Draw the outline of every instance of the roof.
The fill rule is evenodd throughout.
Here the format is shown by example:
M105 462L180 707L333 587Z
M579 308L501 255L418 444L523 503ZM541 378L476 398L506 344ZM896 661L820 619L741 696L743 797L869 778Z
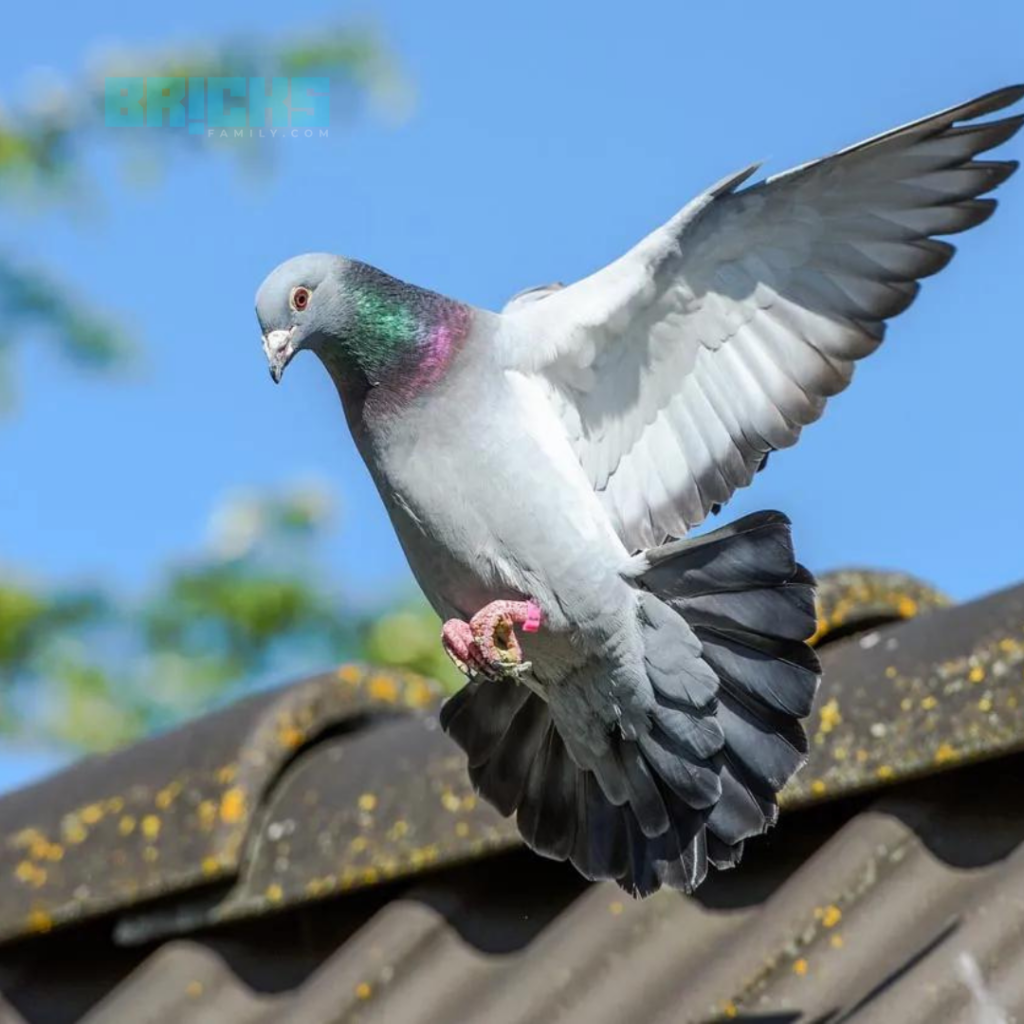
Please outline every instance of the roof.
M773 834L751 845L740 868L713 877L691 898L666 891L641 903L522 850L512 825L474 797L459 752L436 725L438 688L420 677L350 666L241 703L126 750L86 761L0 801L0 1001L12 1021L117 1021L526 1020L819 1021L1001 1021L1024 1006L1024 979L1013 968L1024 920L1019 871L1024 818L1014 786L1023 760L1024 585L954 608L932 589L898 575L852 571L823 580L819 636L825 675L810 724L812 758L783 795L784 814Z

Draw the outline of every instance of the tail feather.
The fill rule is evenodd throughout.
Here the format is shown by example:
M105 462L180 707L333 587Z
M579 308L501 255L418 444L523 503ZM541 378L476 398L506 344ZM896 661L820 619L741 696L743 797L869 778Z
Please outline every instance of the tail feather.
M671 747L677 756L682 756L701 761L709 759L722 748L724 740L722 729L716 717L717 705L697 711L684 711L666 701L656 701L656 711L648 734L639 738L642 742L649 738Z
M778 810L773 796L764 796L750 786L746 770L734 760L732 755L726 753L721 757L720 776L722 787L722 797L708 815L708 828L724 843L731 846L740 845L744 840L760 834L776 823Z
M529 696L529 690L521 686L497 686L479 676L470 682L444 703L440 714L441 725L462 748L467 755L469 768L475 768L484 764L490 759L513 719Z
M697 538L674 541L646 552L644 558L646 566L641 575L644 585L667 600L777 586L808 578L808 574L796 562L789 533L790 521L783 513L771 511L751 514L713 532Z
M701 647L700 641L680 615L666 603L653 595L643 594L639 603L644 630L644 660L648 678L657 695L672 704L678 704L690 709L701 709L713 704L717 697L718 680L712 668L700 657ZM684 652L691 657L680 658L680 653Z
M790 640L804 640L804 636L798 635L808 616L814 616L814 580L808 576L786 583L743 591L728 591L675 598L668 603L694 626L728 623L735 628Z
M808 747L805 732L798 721L774 716L770 718L727 692L723 692L719 707L719 715L726 738L726 746L739 767L746 770L745 780L752 789L769 798L773 798L806 759Z
M470 768L471 781L503 815L510 816L519 805L527 783L528 775L550 723L548 711L543 701L531 693L520 705L488 760ZM488 681L478 692L476 700L485 695L490 698L494 686L502 684Z
M727 870L737 865L742 858L745 843L741 840L731 846L722 840L709 828L706 834L707 852L709 863L719 870Z
M718 773L710 760L721 746L723 737L721 726L715 721L719 739L715 749L695 756L691 746L679 742L678 733L672 735L656 723L652 725L650 732L639 740L642 752L660 779L669 789L691 807L700 808L713 806L721 797L721 785Z
M630 877L618 880L631 891L645 896L664 885L690 893L706 876L708 862L705 823L706 815L668 797L672 814L672 825L657 837L647 837L630 821Z
M709 864L725 869L739 863L745 840L773 826L777 816L776 794L807 757L808 741L799 720L810 712L819 670L816 656L803 641L815 630L813 579L793 558L788 519L777 512L755 514L700 538L669 543L637 558L638 618L642 642L646 727L608 731L605 743L581 744L575 718L588 702L560 703L557 692L545 692L546 700L519 682L474 680L444 706L441 723L468 754L473 785L506 816L514 812L526 843L543 855L572 862L587 879L613 879L629 891L645 895L664 885L689 892L703 881ZM579 684L600 688L607 666L597 666Z
M581 770L577 790L577 826L571 861L586 878L593 880L614 880L626 875L629 867L628 838L626 824L627 810L608 802L593 773Z
M668 831L671 824L663 789L637 743L633 741L621 741L620 761L626 777L629 790L629 805L633 819L638 824L643 834L649 838L654 839Z
M575 841L575 816L577 772L553 723L549 721L541 747L531 767L518 809L517 824L526 842L533 848L554 859L565 860L571 852Z
M759 706L765 705L770 709L794 718L805 718L810 712L820 665L814 652L804 643L763 636L749 632L697 627L696 631L703 644L703 658L712 666L727 689Z

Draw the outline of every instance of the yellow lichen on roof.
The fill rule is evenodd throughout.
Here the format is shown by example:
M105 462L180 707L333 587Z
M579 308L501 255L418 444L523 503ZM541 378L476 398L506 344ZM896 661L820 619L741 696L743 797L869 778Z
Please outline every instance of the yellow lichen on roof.
M77 845L85 841L88 835L88 831L77 814L72 813L64 816L61 823L61 829L62 835L66 843L73 845Z
M200 802L196 809L196 818L201 829L206 830L211 829L216 822L218 814L218 805L212 800L207 799Z
M399 688L397 682L391 677L379 673L372 676L369 680L367 688L371 698L377 701L394 704L399 698Z
M82 808L80 812L81 821L88 825L93 825L99 822L104 816L104 810L103 806L97 803L93 803Z
M441 795L441 803L444 809L452 813L458 812L462 806L462 799L454 793L451 789L444 789Z
M414 709L424 708L434 703L440 692L437 684L429 684L424 677L415 676L408 679L405 689L404 701L407 706Z
M821 706L819 710L820 719L819 730L821 733L827 735L842 722L842 717L837 700L832 699Z
M830 904L822 911L821 922L825 928L830 929L836 926L840 921L842 917L842 911L836 904Z
M302 745L306 738L305 732L301 729L294 726L288 725L280 728L277 735L278 742L284 749L293 749Z
M387 838L391 841L397 841L404 837L409 832L409 825L407 821L403 819L397 819L387 832Z
M817 623L816 630L810 642L815 645L827 639L831 633L854 626L858 621L871 622L881 619L911 619L931 610L948 606L950 601L937 590L906 575L897 573L852 570L834 573L820 581L817 597Z
M356 685L362 680L364 673L357 665L345 665L338 669L336 675L339 680L349 685Z
M245 818L247 804L245 791L241 788L236 786L225 791L221 798L219 814L221 821L227 824L237 824Z
M51 915L47 911L40 909L34 909L27 915L25 923L27 931L31 933L42 934L50 931L53 927L53 920Z
M18 881L33 888L40 888L46 883L47 877L47 871L30 860L24 860L19 862L15 869L14 874Z
M170 783L157 793L154 801L157 808L163 810L168 809L174 801L181 793L183 788L180 781L175 781Z

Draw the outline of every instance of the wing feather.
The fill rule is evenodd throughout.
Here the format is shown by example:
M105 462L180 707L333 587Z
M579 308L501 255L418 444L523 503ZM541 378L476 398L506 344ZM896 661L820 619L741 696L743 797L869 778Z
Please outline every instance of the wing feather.
M626 546L635 550L684 533L752 479L770 451L794 444L802 428L821 416L827 399L849 385L856 361L873 352L884 336L885 323L914 302L921 279L944 268L955 247L934 237L967 230L990 217L996 202L984 196L1014 173L1017 162L975 158L1010 139L1024 124L1024 114L980 123L963 123L1010 106L1024 97L1024 87L1011 87L973 100L742 189L756 165L721 181L610 266L571 286L533 289L506 306L498 348L505 365L533 378L555 406L582 466Z

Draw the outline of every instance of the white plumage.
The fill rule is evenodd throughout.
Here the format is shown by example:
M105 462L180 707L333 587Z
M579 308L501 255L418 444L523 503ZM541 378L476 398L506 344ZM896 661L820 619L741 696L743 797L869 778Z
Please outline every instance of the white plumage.
M933 237L962 231L989 217L996 201L978 197L999 185L1016 168L1015 162L974 159L1013 135L1023 118L959 125L1017 102L1024 88L1002 89L738 191L756 167L747 168L704 193L619 260L572 286L533 289L507 305L500 339L506 366L524 373L554 406L587 476L628 549L640 550L686 533L751 479L768 452L795 444L802 427L820 417L827 399L848 385L856 362L880 345L887 319L904 310L917 295L918 280L945 267L955 249Z

